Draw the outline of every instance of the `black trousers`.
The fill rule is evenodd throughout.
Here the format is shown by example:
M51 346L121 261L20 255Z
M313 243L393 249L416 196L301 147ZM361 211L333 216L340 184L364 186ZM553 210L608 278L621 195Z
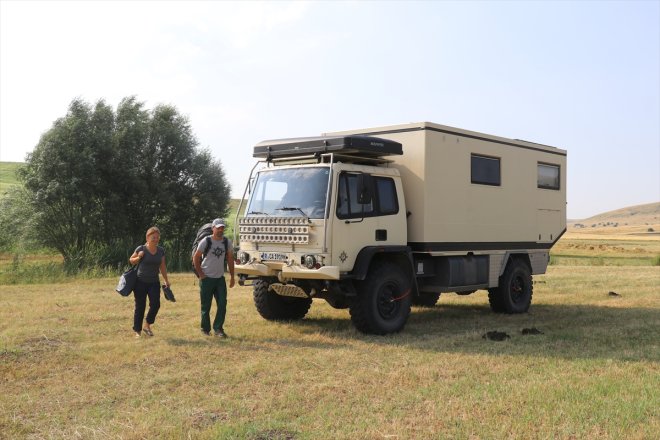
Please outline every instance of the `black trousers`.
M159 281L157 281L150 283L142 281L138 277L134 290L135 308L133 330L136 332L141 332L146 306L147 296L149 299L149 310L146 317L146 322L150 325L154 323L157 314L160 307L160 288Z

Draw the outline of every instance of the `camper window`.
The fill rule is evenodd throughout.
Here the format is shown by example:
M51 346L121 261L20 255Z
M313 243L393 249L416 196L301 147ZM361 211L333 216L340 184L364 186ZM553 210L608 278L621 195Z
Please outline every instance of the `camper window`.
M471 182L475 184L479 184L497 186L501 186L501 178L500 159L498 158L489 157L472 154L471 157Z
M546 189L559 190L560 188L560 166L551 164L538 163L538 173L537 184L538 188Z

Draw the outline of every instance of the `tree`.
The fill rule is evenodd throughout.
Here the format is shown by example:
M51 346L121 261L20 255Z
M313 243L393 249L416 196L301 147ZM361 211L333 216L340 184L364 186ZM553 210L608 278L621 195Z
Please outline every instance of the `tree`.
M21 186L17 185L10 188L0 196L0 250L9 252L13 251L17 254L21 254L28 250L32 250L38 247L33 238L35 226L33 220L33 212L28 201L30 194Z
M63 255L66 267L73 269L96 265L111 266L123 264L136 245L143 242L146 228L157 224L163 232L163 243L168 249L168 260L181 267L189 261L189 246L199 225L226 213L230 190L220 163L213 160L207 151L200 151L188 120L172 106L160 105L149 111L134 96L121 100L116 112L101 100L93 106L79 99L72 100L66 115L54 122L52 127L41 138L19 175L28 193L39 238L44 245L55 249Z

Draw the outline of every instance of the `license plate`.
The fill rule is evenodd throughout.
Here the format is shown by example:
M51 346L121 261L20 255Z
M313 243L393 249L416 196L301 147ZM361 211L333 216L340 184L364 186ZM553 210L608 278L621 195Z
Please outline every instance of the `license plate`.
M282 261L287 261L288 257L286 254L274 253L261 253L261 260Z

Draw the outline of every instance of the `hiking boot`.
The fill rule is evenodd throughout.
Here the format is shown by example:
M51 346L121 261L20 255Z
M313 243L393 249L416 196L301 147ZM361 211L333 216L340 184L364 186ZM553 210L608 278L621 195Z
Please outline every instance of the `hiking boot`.
M202 334L207 335L205 336L210 336L210 332L208 331L203 330L205 329L201 329Z
M218 337L225 338L229 337L227 335L222 328L218 330L216 330L214 331L214 335Z

